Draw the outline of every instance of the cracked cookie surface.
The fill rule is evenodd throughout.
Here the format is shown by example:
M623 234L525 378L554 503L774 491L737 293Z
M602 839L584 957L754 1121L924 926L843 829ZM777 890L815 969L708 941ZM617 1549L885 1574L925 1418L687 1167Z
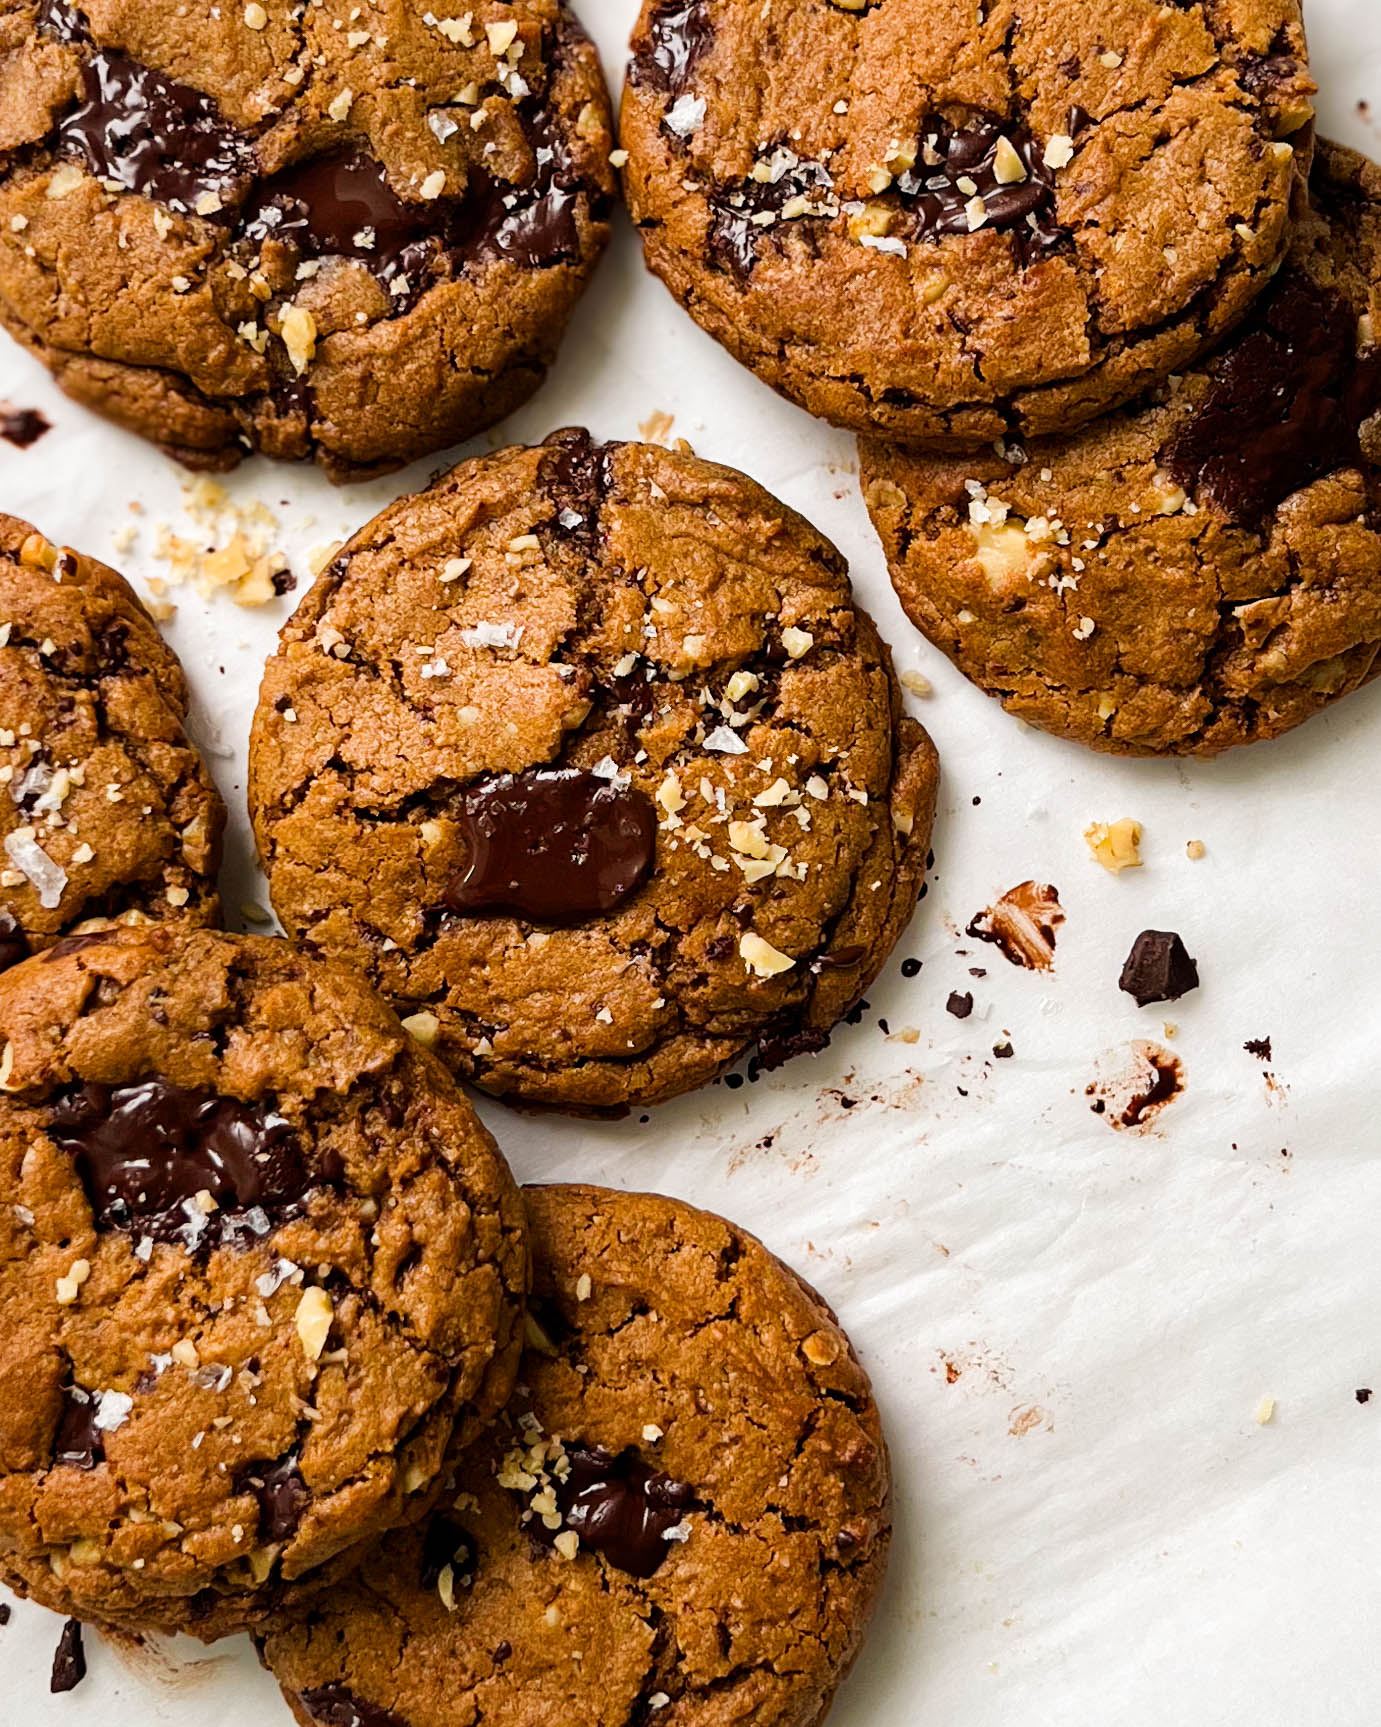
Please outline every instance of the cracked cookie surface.
M406 1037L385 1005L349 972L300 956L283 940L162 930L112 933L23 963L0 978L0 1303L0 1578L60 1613L213 1637L258 1622L352 1564L360 1544L425 1511L451 1461L505 1403L516 1368L527 1267L521 1203L501 1156L441 1066Z
M580 1186L526 1188L534 1260L534 1300L515 1402L498 1426L461 1461L456 1494L424 1529L388 1538L351 1579L295 1624L268 1631L260 1649L303 1727L447 1727L482 1720L496 1727L567 1721L598 1727L654 1722L689 1727L750 1720L760 1727L817 1727L858 1649L884 1569L890 1532L889 1469L875 1401L846 1337L822 1300L743 1230L672 1199Z
M971 448L1004 436L1068 431L1186 365L1242 316L1282 255L1312 145L1312 91L1297 0L1120 0L1106 7L1041 0L887 0L762 5L760 0L645 0L634 34L620 122L628 200L651 266L702 327L773 387L827 421L918 445Z
M297 940L361 967L453 1068L495 1094L576 1109L618 1109L667 1097L706 1081L759 1039L769 1061L821 1045L878 971L917 902L938 778L933 748L921 727L903 714L886 647L852 599L843 558L815 529L744 476L682 453L568 433L461 465L424 492L394 504L354 537L304 599L267 665L251 741L250 804L276 910Z
M381 471L469 437L517 407L542 381L572 307L609 236L611 115L596 52L560 0L483 0L461 14L437 17L422 0L151 6L140 0L5 0L0 6L0 323L51 369L66 392L195 466L228 467L250 448L288 459L312 456L337 480Z
M211 924L220 921L216 882L225 812L211 776L185 730L190 697L181 666L125 580L97 560L52 544L26 522L0 513L0 887L0 971L95 919Z
M1035 440L1001 457L929 458L862 441L862 484L899 595L912 620L965 674L1022 720L1103 751L1206 755L1283 732L1375 676L1381 639L1381 170L1350 151L1321 141L1312 178L1313 209L1300 221L1287 263L1244 324L1218 353L1146 400L1068 438Z

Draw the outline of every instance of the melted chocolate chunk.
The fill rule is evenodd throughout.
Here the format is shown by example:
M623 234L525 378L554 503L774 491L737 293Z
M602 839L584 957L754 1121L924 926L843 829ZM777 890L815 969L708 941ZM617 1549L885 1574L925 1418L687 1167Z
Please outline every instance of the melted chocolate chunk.
M1147 1061L1151 1076L1150 1083L1135 1093L1127 1102L1119 1118L1122 1126L1137 1126L1180 1093L1183 1083L1183 1070L1176 1058L1163 1051L1151 1050L1147 1052Z
M1381 408L1381 345L1358 352L1358 319L1355 311L1339 296L1294 273L1283 277L1215 368L1212 383L1191 418L1174 437L1163 456L1165 468L1181 486L1207 495L1229 518L1257 527L1285 498L1316 480L1362 460L1359 436L1362 423Z
M60 938L52 947L44 951L44 963L54 962L70 954L91 946L100 944L109 939L113 932L109 928L76 933Z
M380 1706L361 1699L343 1684L331 1684L298 1692L298 1700L315 1721L326 1727L408 1727L408 1723L400 1716Z
M468 864L452 878L444 894L444 907L457 914L506 913L540 923L573 924L614 911L641 886L650 874L655 856L657 820L651 800L639 790L614 784L582 769L554 768L494 777L466 789L459 802L459 823L470 854Z
M1173 932L1144 930L1135 940L1121 971L1119 986L1143 1007L1152 1003L1177 1000L1200 985L1196 962L1188 953L1180 936Z
M37 26L45 34L61 42L72 44L89 41L89 28L82 12L66 0L41 0L37 14Z
M294 247L302 257L338 256L362 261L383 283L416 271L437 251L441 212L431 205L408 205L396 195L381 164L362 154L336 154L308 159L261 183L240 216L239 235L259 246L271 239Z
M290 1125L272 1110L153 1079L127 1086L81 1085L60 1096L53 1110L49 1132L57 1145L74 1158L98 1226L179 1242L191 1249L214 1237L224 1243L249 1234L263 1237L274 1224L297 1214L307 1193L323 1178L306 1168ZM217 1203L208 1217L195 1198L205 1190Z
M62 1411L54 1444L53 1465L66 1465L89 1472L105 1459L104 1445L100 1429L95 1425L98 1408L96 1397L85 1389L69 1382L63 1389Z
M1053 219L1055 188L1053 172L1044 165L1043 149L1025 127L982 116L959 129L942 121L921 128L922 159L896 179L896 188L912 218L916 238L969 233L974 230L969 214L975 197L982 199L984 216L979 230L1010 230L1025 257L1058 244L1064 235ZM1005 137L1025 171L1022 179L1006 183L998 180L996 167L999 144Z
M695 1504L694 1489L650 1468L630 1449L616 1456L601 1446L566 1446L569 1474L556 1491L564 1526L577 1532L582 1546L602 1554L615 1567L641 1579L654 1575L672 1547L666 1536ZM551 1536L540 1524L533 1525L539 1536Z
M433 1516L424 1535L420 1581L424 1591L436 1587L444 1570L451 1569L453 1588L469 1588L474 1582L477 1554L474 1540L463 1527L445 1515Z
M41 412L35 409L17 408L7 403L0 403L0 437L18 449L28 449L51 429L51 424Z
M820 1053L830 1045L830 1032L819 1028L800 1027L793 1029L770 1032L760 1039L758 1047L758 1064L761 1071L774 1071L796 1056Z
M591 551L597 543L600 507L611 483L609 447L596 445L588 432L580 428L555 434L545 442L538 472L538 484L550 495L557 511L549 527Z
M649 22L646 43L637 49L628 67L629 81L635 86L658 90L674 97L685 91L696 66L710 47L714 34L706 0L675 0L655 12Z
M285 1542L296 1532L310 1495L299 1468L299 1451L294 1449L283 1457L269 1464L253 1464L238 1472L234 1483L236 1492L250 1491L258 1502L260 1513L259 1533L262 1540L271 1543Z
M200 92L171 79L114 49L103 49L91 57L83 67L85 101L62 120L57 130L59 149L82 160L94 177L189 213L210 194L231 205L255 169L252 141L224 121L216 104Z
M7 907L0 907L0 971L28 957L28 947L21 925Z
M61 1694L73 1690L86 1676L87 1671L81 1625L76 1619L68 1619L63 1627L53 1659L50 1682L50 1694Z
M832 194L833 178L822 164L811 161L796 161L775 171L777 177L761 181L749 177L712 200L713 217L707 242L710 259L721 269L727 268L741 279L749 278L758 260L759 248L765 236L774 230L774 224L755 223L752 217L769 212L777 217L792 199L805 196L812 204Z
M510 189L495 180L477 190L476 202L482 217L466 250L474 258L502 258L531 269L544 268L578 257L580 242L576 214L580 192L587 189L578 174L562 136L547 108L526 102L519 106L524 128L535 156L536 172L528 186ZM591 195L597 213L603 201Z

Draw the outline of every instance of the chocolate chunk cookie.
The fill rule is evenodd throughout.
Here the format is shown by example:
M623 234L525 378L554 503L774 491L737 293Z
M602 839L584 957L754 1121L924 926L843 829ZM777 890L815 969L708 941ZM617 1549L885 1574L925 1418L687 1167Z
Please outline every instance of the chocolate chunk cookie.
M162 929L118 932L24 962L0 979L0 1578L62 1613L213 1636L259 1621L354 1562L360 1544L425 1511L453 1457L505 1403L516 1371L526 1260L521 1204L502 1158L440 1065L405 1036L391 1012L350 972L301 956L284 941Z
M282 458L313 457L337 480L384 470L471 436L520 405L542 380L573 305L609 235L611 116L596 53L560 0L484 0L464 10L415 0L363 6L337 0L132 5L123 0L10 0L0 11L0 322L51 369L67 393L198 467L229 467L251 448Z
M251 807L276 910L304 945L359 965L457 1071L496 1094L577 1109L618 1109L665 1098L708 1080L759 1038L769 1060L819 1046L877 972L914 907L925 863L936 782L935 754L921 727L903 716L885 645L852 601L843 558L804 521L744 476L684 454L564 432L538 448L514 448L459 466L425 492L395 503L355 536L304 599L267 666L251 742Z
M1298 0L1122 1L1112 7L1057 0L804 0L783 7L756 0L643 0L621 114L628 198L650 265L702 326L775 389L833 423L915 444L952 447L1071 429L1185 366L1242 316L1280 258L1312 143L1311 91Z
M961 459L912 456L865 440L862 484L900 596L912 619L964 673L1030 724L1112 753L1203 753L1278 735L1374 676L1381 636L1381 170L1347 150L1321 143L1312 182L1313 210L1302 220L1286 266L1245 324L1220 352L1145 401L1073 436Z
M93 921L218 923L216 887L224 809L208 771L184 730L190 698L180 664L123 578L93 559L53 545L27 523L0 513L0 882L0 970Z
M817 1727L857 1650L885 1566L890 1520L887 1458L872 1392L842 1330L819 1298L742 1230L673 1200L579 1186L526 1189L537 1292L514 1405L501 1424L461 1462L457 1496L424 1527L387 1539L356 1576L292 1627L272 1627L261 1649L302 1727L452 1727L460 1721L507 1727L562 1722L598 1727L665 1721L683 1727L750 1721L757 1727Z

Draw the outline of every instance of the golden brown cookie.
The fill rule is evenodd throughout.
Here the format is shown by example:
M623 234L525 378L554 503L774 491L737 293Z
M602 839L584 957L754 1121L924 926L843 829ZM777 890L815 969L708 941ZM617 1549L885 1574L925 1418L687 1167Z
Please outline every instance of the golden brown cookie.
M350 972L303 957L282 940L164 929L119 932L25 962L0 979L0 1577L60 1613L216 1637L280 1611L350 1563L361 1544L425 1511L455 1455L504 1405L516 1368L527 1265L521 1204L503 1160L444 1070L405 1036L392 1013Z
M288 930L311 949L357 963L457 1071L498 1095L576 1109L616 1109L663 1099L705 1082L761 1038L768 1061L820 1046L878 971L914 908L926 859L936 783L935 753L920 726L903 715L889 657L871 621L854 606L842 556L807 523L743 475L678 452L564 432L538 448L514 448L458 467L423 493L397 502L354 537L301 603L266 670L251 743L250 803L275 907Z
M643 0L620 118L628 200L651 266L701 326L774 388L832 423L917 444L972 448L1001 437L1070 430L1186 365L1242 316L1285 251L1292 200L1302 191L1312 142L1312 94L1298 0L1120 0L1109 6L1078 0L880 0Z
M123 578L96 560L50 543L26 522L0 513L0 903L0 970L68 933L103 920L208 924L220 921L216 882L225 812L211 777L184 729L190 697L179 662Z
M964 458L926 458L864 441L862 483L901 601L917 625L971 678L1022 720L1103 751L1205 755L1283 732L1373 677L1381 643L1381 170L1348 150L1321 143L1312 180L1313 210L1302 219L1286 266L1243 326L1218 353L1141 403L1077 434Z
M298 1624L271 1628L260 1647L302 1727L452 1727L460 1721L506 1727L565 1722L591 1727L663 1722L668 1727L817 1727L859 1647L883 1573L890 1533L889 1470L875 1402L847 1339L822 1301L746 1232L675 1200L578 1186L526 1189L537 1291L516 1401L499 1426L461 1462L454 1501L419 1529L389 1539Z
M358 5L343 1L152 5L122 0L4 0L0 7L0 321L80 400L198 467L229 467L251 448L282 458L314 457L336 480L381 471L464 439L510 412L533 392L551 362L568 315L609 235L611 115L596 53L561 0L484 0L462 11L417 0Z

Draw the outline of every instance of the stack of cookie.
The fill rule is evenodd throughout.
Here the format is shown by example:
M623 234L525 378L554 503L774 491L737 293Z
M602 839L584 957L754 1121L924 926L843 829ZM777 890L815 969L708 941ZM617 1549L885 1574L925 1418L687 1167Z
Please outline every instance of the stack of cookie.
M816 0L782 9L747 0L647 0L637 27L622 120L629 202L650 262L696 319L762 378L813 412L861 434L863 488L905 610L961 670L1025 721L1105 751L1206 754L1282 732L1372 677L1381 640L1381 345L1381 170L1316 137L1299 0L1247 0L1232 6L1128 0L1114 7L959 0Z

